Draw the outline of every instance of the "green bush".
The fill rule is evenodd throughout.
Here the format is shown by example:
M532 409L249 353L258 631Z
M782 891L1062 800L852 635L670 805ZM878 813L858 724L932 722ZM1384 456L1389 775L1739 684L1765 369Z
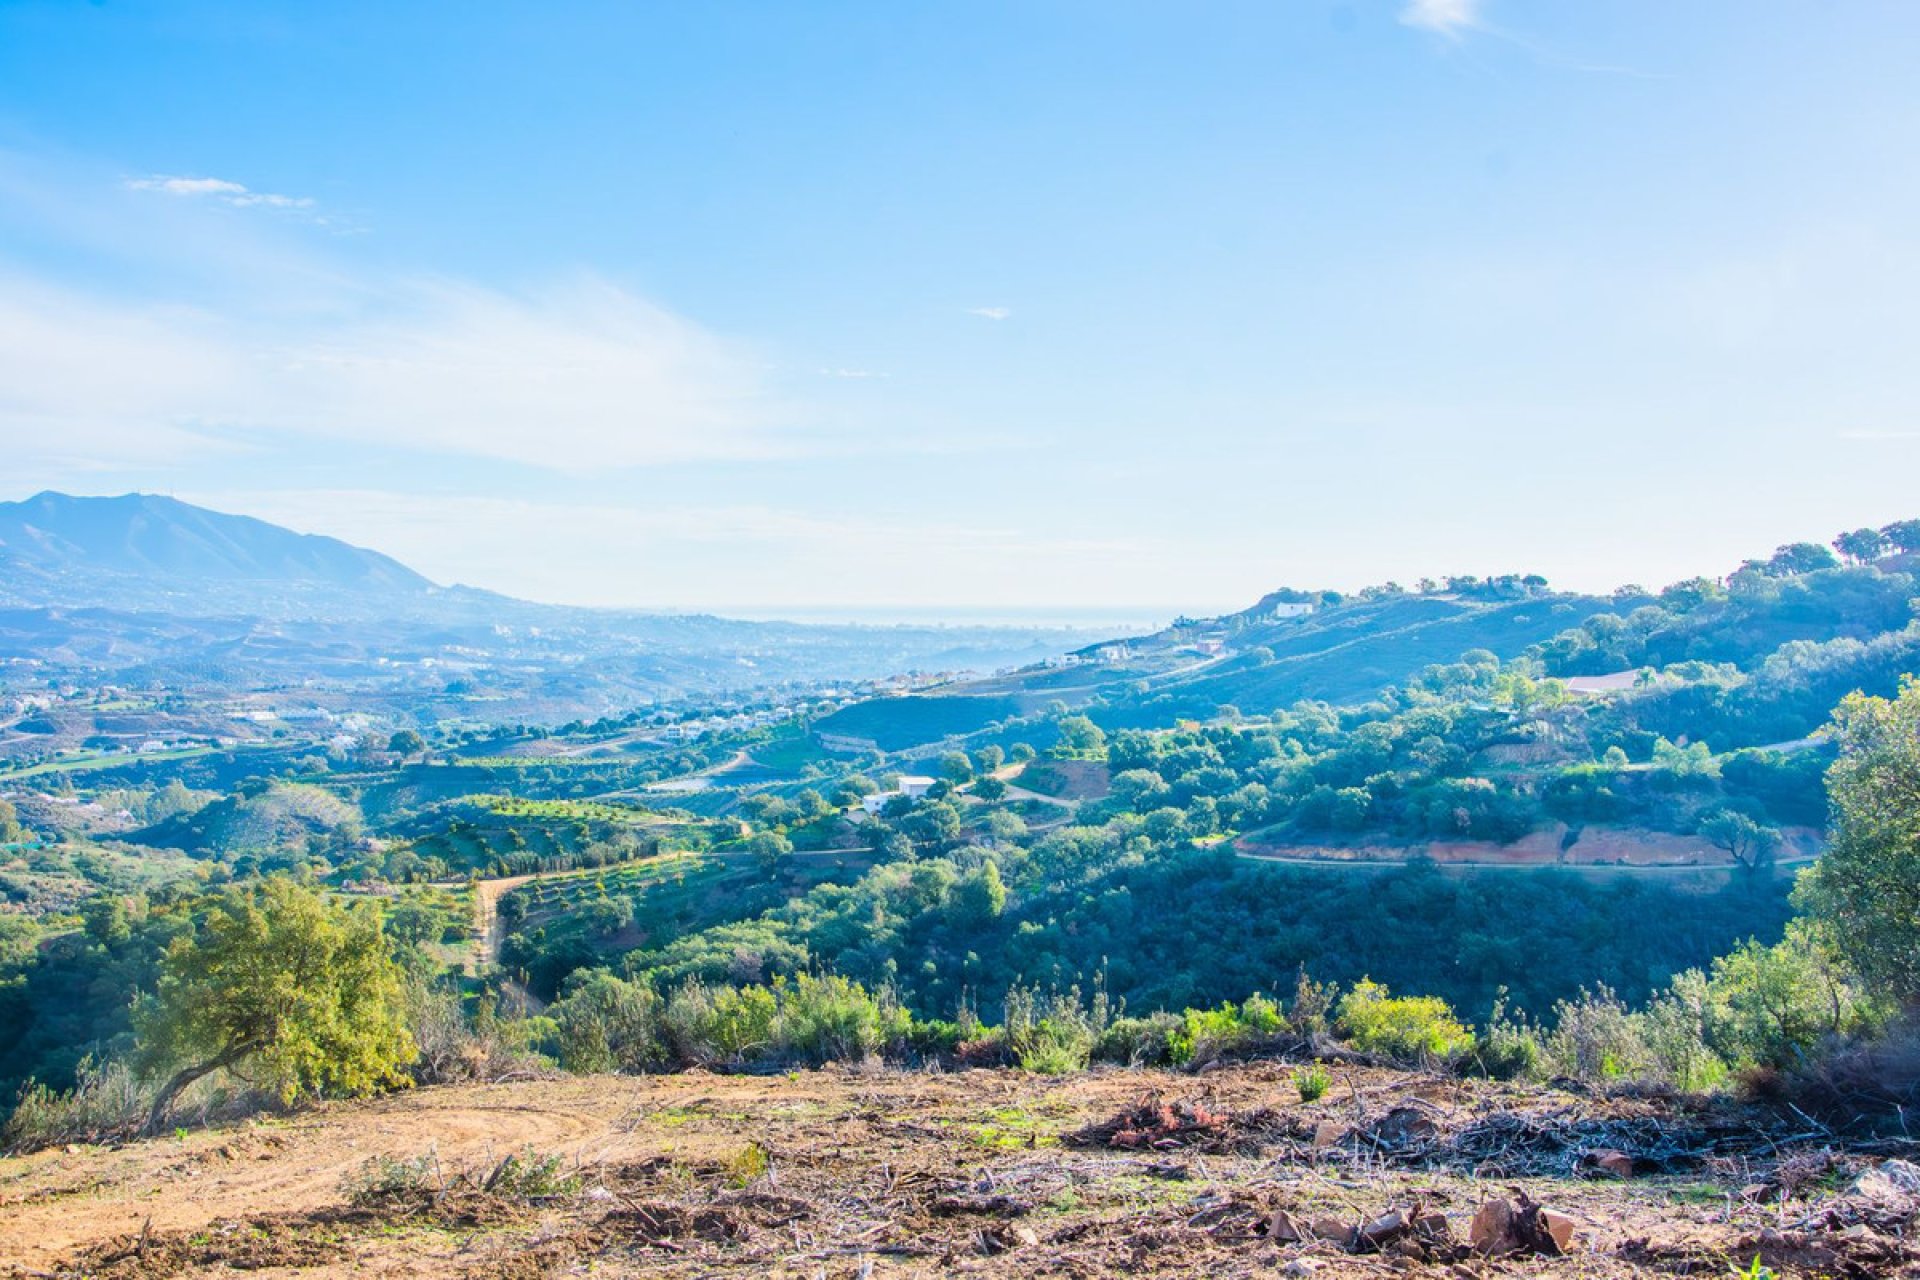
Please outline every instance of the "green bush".
M1293 1081L1302 1103L1311 1103L1324 1096L1331 1084L1331 1075L1321 1064L1315 1063L1294 1072Z
M1042 1074L1065 1074L1086 1068L1094 1047L1111 1023L1104 990L1097 986L1090 1006L1083 1006L1079 986L1042 995L1037 989L1016 984L1006 994L1004 1030L1009 1051L1022 1069Z
M1555 1074L1588 1081L1604 1081L1653 1076L1657 1058L1644 1038L1645 1026L1612 991L1603 986L1593 992L1583 991L1577 999L1560 1002L1555 1008L1555 1027L1546 1042L1547 1063Z
M1472 1049L1473 1035L1458 1020L1446 1002L1436 997L1393 997L1385 986L1364 978L1337 1003L1337 1024L1340 1031L1357 1050L1403 1061L1427 1063L1449 1061Z
M1536 1079L1543 1074L1546 1052L1539 1029L1520 1015L1511 1014L1506 1008L1504 989L1496 999L1487 1024L1476 1038L1472 1066L1480 1073L1494 1079L1509 1080Z
M134 1132L145 1118L153 1095L122 1063L99 1063L89 1057L79 1064L75 1088L60 1093L34 1081L23 1088L0 1134L0 1150L23 1152L76 1141L91 1141Z
M1096 1042L1092 1055L1095 1060L1133 1067L1152 1067L1168 1065L1173 1062L1172 1040L1184 1029L1184 1020L1180 1015L1159 1011L1144 1017L1124 1017L1115 1019Z

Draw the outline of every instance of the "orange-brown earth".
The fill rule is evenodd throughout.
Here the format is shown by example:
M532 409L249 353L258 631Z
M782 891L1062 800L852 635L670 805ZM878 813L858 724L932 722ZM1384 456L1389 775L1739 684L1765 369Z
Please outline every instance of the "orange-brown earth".
M1741 1106L1586 1094L1337 1066L1321 1099L1303 1104L1290 1066L1253 1062L1196 1074L1110 1070L1057 1079L999 1070L936 1073L828 1071L779 1076L598 1077L441 1087L112 1148L77 1147L0 1160L0 1276L217 1276L243 1270L290 1276L1041 1276L1724 1275L1757 1253L1786 1275L1920 1275L1920 1256L1902 1238L1920 1204L1880 1185L1907 1168L1842 1146L1815 1126ZM1578 1232L1565 1255L1479 1256L1466 1245L1473 1216L1486 1201L1524 1196L1574 1219ZM484 1186L514 1153L558 1157L562 1187ZM1379 1242L1313 1238L1380 1221L1396 1210L1427 1221L1426 1235ZM378 1194L369 1194L371 1160L410 1161ZM1608 1150L1624 1157L1626 1178L1596 1178Z

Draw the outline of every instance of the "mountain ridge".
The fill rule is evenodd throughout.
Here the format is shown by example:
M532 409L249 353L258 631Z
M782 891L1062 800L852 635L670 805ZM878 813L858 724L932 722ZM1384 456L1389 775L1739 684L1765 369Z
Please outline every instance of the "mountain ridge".
M0 600L28 606L164 606L184 613L207 608L278 614L291 602L325 603L328 597L420 600L447 590L392 557L324 535L300 533L253 517L216 511L166 496L134 492L109 496L81 496L46 489L22 501L0 502Z

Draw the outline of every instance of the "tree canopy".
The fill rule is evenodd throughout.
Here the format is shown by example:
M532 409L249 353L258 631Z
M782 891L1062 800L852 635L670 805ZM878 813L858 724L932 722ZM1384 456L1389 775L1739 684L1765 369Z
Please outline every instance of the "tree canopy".
M272 878L215 897L192 933L176 939L163 961L157 994L138 1016L135 1030L148 1069L178 1068L157 1096L149 1124L158 1124L182 1088L215 1070L246 1067L250 1081L274 1089L285 1101L313 1092L363 1093L399 1081L417 1052L405 1023L402 973L372 909L340 907L286 878Z

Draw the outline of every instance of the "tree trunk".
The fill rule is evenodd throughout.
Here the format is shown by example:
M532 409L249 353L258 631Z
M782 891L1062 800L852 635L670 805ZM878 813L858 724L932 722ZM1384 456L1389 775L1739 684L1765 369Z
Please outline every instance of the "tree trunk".
M158 1132L161 1123L176 1097L187 1087L197 1080L215 1071L233 1065L262 1046L256 1040L229 1047L205 1062L183 1068L168 1080L157 1095L142 1133L148 1135Z

